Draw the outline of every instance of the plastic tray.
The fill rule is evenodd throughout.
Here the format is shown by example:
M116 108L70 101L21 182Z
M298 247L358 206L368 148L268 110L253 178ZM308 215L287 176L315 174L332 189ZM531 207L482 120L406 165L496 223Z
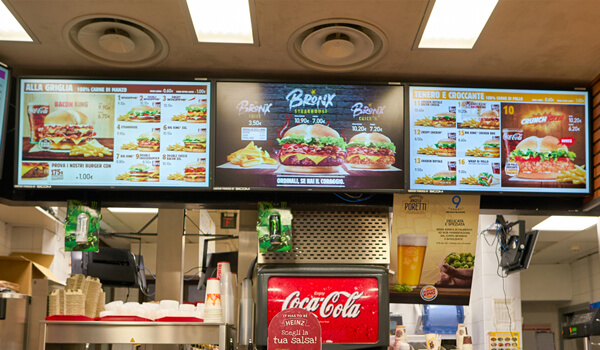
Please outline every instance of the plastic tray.
M130 321L139 322L152 322L152 320L150 319L145 318L133 315L107 315L109 316L105 316L97 318L98 321L104 321L125 322L132 322Z
M96 319L83 315L53 315L45 318L48 321L93 321Z
M189 316L166 316L159 318L155 319L155 322L204 322L204 320L200 318Z

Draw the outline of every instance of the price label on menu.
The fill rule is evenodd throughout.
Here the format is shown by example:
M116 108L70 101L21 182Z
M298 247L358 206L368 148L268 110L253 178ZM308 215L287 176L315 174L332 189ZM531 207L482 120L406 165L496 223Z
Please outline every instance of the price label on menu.
M540 193L589 193L588 151L589 145L587 128L588 120L587 92L577 91L556 91L477 89L426 87L410 87L409 95L410 113L410 190L421 191L533 192Z
M217 82L217 118L215 190L258 190L267 188L288 189L321 189L357 191L368 190L383 190L396 191L403 188L403 155L401 146L403 142L403 86L398 86L249 83Z
M205 82L119 81L46 79L22 79L20 83L18 170L17 187L125 187L138 188L159 187L208 189L210 175L210 84Z

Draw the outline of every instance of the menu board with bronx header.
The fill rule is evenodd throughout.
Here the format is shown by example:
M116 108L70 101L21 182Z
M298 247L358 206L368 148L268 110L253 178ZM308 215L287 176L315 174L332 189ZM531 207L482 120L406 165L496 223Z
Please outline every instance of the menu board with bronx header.
M516 192L589 194L588 92L584 91L559 91L456 88L411 86L409 90L410 178L410 190L439 191Z
M269 188L298 190L305 189L339 191L362 191L366 190L397 191L403 189L403 87L383 85L348 85L217 82L216 94L215 190L255 190Z
M71 187L190 188L205 189L209 188L210 168L210 112L210 82L124 81L47 79L20 79L20 89L16 187L46 188L51 187Z

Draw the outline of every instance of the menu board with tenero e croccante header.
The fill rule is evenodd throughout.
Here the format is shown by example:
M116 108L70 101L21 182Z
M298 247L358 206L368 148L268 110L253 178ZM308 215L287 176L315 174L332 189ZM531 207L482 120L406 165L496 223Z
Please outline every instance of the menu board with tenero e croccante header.
M130 187L209 188L210 141L210 83L203 82L124 81L47 79L20 79L18 163L16 187Z
M586 91L562 91L479 89L411 86L409 90L410 190L439 191L518 192L555 193L589 193L588 148L588 95Z

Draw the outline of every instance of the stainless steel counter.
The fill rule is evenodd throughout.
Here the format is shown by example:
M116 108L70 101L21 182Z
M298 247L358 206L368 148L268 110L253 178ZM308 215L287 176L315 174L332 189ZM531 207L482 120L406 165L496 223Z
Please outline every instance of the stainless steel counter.
M232 326L222 323L185 323L163 322L76 322L62 321L43 321L41 329L39 349L44 350L46 343L71 344L89 343L94 344L196 344L200 343L207 344L219 344L219 349L229 349L230 341L233 337Z

